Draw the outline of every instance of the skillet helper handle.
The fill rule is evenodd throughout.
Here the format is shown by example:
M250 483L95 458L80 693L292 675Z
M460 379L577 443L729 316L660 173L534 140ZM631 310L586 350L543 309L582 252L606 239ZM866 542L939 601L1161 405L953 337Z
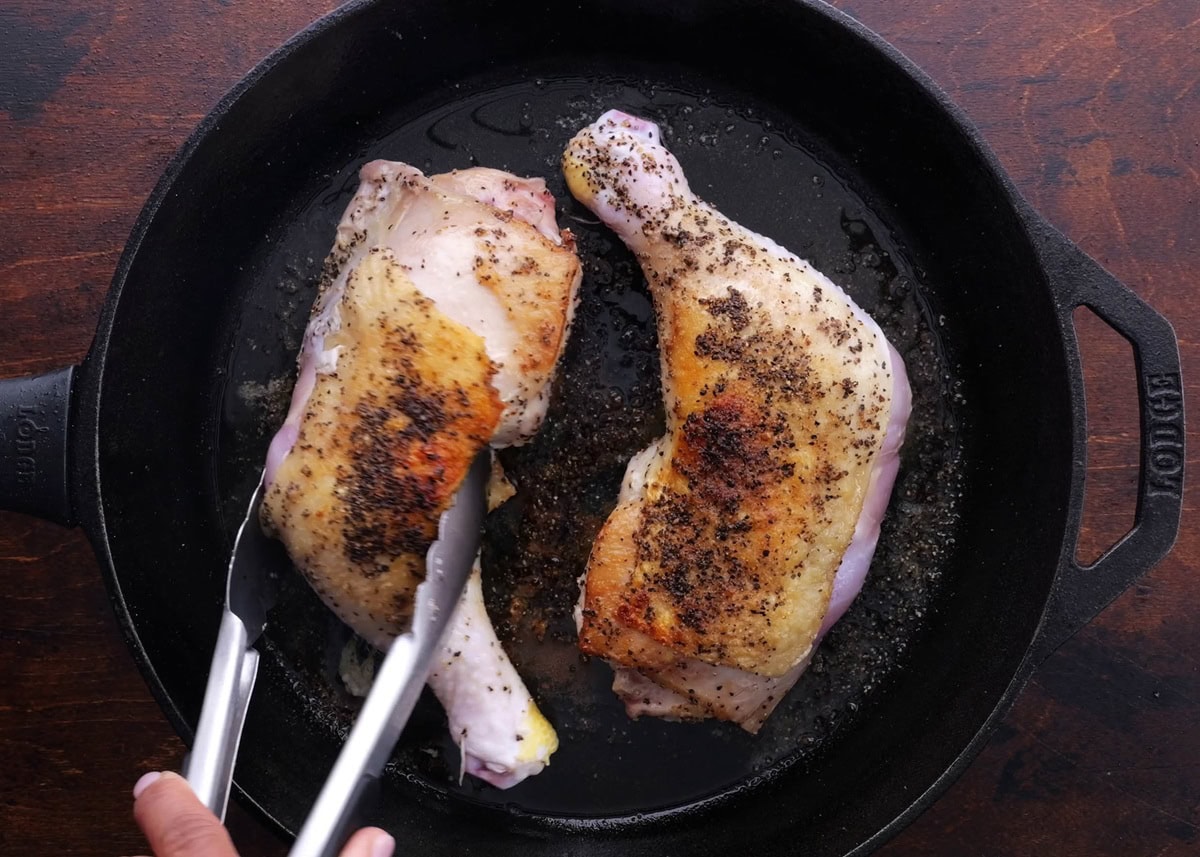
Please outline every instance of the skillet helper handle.
M76 367L68 367L41 375L0 380L0 508L29 514L68 526L75 523L68 482L70 468L68 439L71 428L71 403Z
M184 763L184 775L201 802L223 822L231 789L234 766L259 664L259 652L248 645L247 628L236 615L227 610L223 614L205 693L204 701L191 752Z
M1095 261L1037 215L1031 229L1058 299L1059 320L1070 341L1074 339L1073 311L1080 306L1087 307L1131 344L1137 377L1140 432L1138 492L1134 523L1130 531L1091 565L1081 566L1075 556L1082 515L1085 461L1077 460L1061 569L1033 650L1038 662L1049 655L1169 552L1178 534L1182 506L1185 453L1185 423L1178 343L1170 323ZM1084 411L1084 383L1077 349L1072 347L1073 361L1070 381L1077 408ZM1078 421L1077 449L1083 449L1086 438L1085 418Z

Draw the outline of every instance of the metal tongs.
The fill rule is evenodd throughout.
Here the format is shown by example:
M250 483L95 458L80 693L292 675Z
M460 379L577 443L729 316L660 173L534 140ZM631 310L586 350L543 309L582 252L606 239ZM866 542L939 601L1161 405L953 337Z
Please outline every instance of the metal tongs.
M358 803L372 782L378 779L420 695L435 654L471 572L486 511L485 489L489 467L489 452L476 457L450 508L440 517L438 537L428 550L426 578L417 589L412 629L393 641L347 740L290 853L294 857L333 857L348 837ZM230 793L234 763L259 664L259 652L253 647L265 628L267 611L275 601L275 586L267 571L269 553L279 547L262 532L258 519L265 487L260 480L236 539L228 574L226 602L192 751L183 773L202 802L223 820Z

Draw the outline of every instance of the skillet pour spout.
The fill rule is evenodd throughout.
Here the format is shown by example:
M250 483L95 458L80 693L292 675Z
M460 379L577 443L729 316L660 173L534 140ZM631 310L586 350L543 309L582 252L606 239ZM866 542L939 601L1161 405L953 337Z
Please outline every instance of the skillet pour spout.
M504 461L523 493L488 520L489 606L511 609L511 589L537 576L554 584L532 595L527 615L543 621L540 639L516 616L502 630L564 741L552 768L507 793L460 783L436 706L419 707L385 778L376 819L421 854L717 854L744 847L821 857L867 854L927 808L972 759L1040 662L1171 549L1180 521L1185 445L1180 354L1171 325L1044 221L1019 195L966 117L909 60L849 17L815 0L581 0L573 14L534 0L415 0L403 4L351 2L290 40L225 96L178 153L143 210L117 269L92 348L83 365L38 378L0 381L0 506L83 527L98 554L119 620L149 684L180 735L192 736L221 608L224 561L294 375L294 358L331 235L364 161L391 156L435 173L477 163L545 177L577 239L586 272L576 329L542 436ZM867 589L757 740L714 725L629 721L606 687L612 676L575 654L568 618L577 566L613 501L627 457L662 429L654 317L634 260L569 200L556 164L568 138L610 106L653 119L709 202L814 262L871 312L917 370L909 448ZM333 668L349 636L298 583L271 615L236 779L241 798L286 832L296 832L334 760L355 707ZM1087 449L1084 391L1073 311L1086 305L1134 347L1141 427L1138 501L1133 529L1092 566L1076 562ZM731 54L730 34L756 50Z

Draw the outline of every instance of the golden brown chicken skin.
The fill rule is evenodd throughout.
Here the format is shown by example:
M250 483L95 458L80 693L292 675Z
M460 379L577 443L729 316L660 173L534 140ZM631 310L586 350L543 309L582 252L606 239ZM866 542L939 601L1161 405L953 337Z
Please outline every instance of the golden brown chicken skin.
M549 384L571 323L581 271L569 232L559 233L544 183L481 167L430 177L404 163L377 160L362 167L360 187L340 223L306 336L292 409L269 454L262 521L285 544L294 562L335 614L381 649L406 628L437 524L474 457L486 447L525 442L536 430L545 411Z
M424 554L436 535L437 518L447 508L474 455L488 443L503 408L490 382L495 372L478 335L445 317L414 285L389 251L378 249L371 252L349 275L341 303L341 327L324 340L328 348L342 348L334 371L318 376L293 448L279 466L264 502L264 522L284 541L294 562L333 610L348 613L352 625L374 638L401 630L410 618L415 588L424 577Z

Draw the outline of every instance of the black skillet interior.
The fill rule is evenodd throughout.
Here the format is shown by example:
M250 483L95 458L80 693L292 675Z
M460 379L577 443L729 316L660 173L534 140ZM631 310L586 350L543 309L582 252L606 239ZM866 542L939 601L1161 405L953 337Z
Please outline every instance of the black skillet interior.
M1071 463L1067 360L1048 291L1004 183L943 105L835 13L815 3L585 0L569 14L537 3L417 2L350 8L274 61L202 136L151 221L124 278L103 365L99 451L102 510L115 581L153 682L181 729L195 723L219 613L227 548L290 390L292 365L324 253L364 160L390 156L434 172L480 164L546 177L586 262L583 300L547 425L533 446L504 455L522 493L489 521L487 557L492 612L564 743L549 770L508 793L456 782L456 760L435 705L421 706L389 771L378 818L425 853L560 853L556 831L594 831L570 853L715 853L751 840L809 854L844 854L884 829L948 770L1003 697L1029 644L1047 598L1062 541ZM875 315L906 358L917 400L902 472L867 591L826 642L811 670L757 739L725 725L630 722L606 689L607 669L574 654L565 613L590 538L611 506L626 458L661 430L652 315L641 278L626 251L565 194L557 157L574 131L614 105L659 121L697 191L722 210L813 261ZM237 780L250 799L286 829L296 829L334 757L354 708L335 674L346 634L284 567L286 593L268 631L267 654L244 738Z

